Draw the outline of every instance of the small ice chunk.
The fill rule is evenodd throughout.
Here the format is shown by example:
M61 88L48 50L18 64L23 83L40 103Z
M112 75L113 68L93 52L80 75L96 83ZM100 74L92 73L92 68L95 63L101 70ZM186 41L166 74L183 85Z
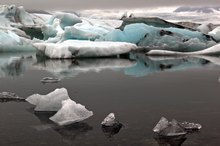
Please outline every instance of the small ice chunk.
M200 130L202 127L202 125L197 123L190 122L186 122L186 121L179 124L187 131L193 131Z
M60 81L60 79L59 78L49 77L45 77L40 81L43 83L56 83Z
M118 123L115 119L115 114L114 113L110 113L101 123L102 125L107 126L112 126L117 123Z
M20 97L14 93L10 92L1 92L0 95L0 102L4 102L15 101L24 101L24 98Z
M66 89L64 88L59 88L61 89L57 89L50 93L46 95L44 95L34 94L30 96L25 100L34 105L36 105L35 111L48 111L46 112L53 111L58 111L62 106L62 104L61 104L63 100L66 100L70 98Z
M66 99L68 100L62 101L62 107L54 116L50 117L50 121L51 120L59 125L66 125L82 121L92 116L93 114L93 112L92 111L88 111L84 106L78 103L78 104L74 101L70 99Z
M153 129L154 132L159 133L159 132L167 127L168 127L169 123L169 122L165 117L161 117L160 121L159 121L155 127Z

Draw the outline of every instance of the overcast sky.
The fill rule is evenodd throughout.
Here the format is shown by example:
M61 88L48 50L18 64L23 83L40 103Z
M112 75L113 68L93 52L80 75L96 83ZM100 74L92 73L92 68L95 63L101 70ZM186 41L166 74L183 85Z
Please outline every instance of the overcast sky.
M64 10L85 9L105 9L124 8L138 8L149 7L174 6L191 5L195 6L200 5L206 6L215 5L220 5L218 0L0 0L1 2L0 3L1 5L6 4L11 4L22 5L27 9L48 10Z

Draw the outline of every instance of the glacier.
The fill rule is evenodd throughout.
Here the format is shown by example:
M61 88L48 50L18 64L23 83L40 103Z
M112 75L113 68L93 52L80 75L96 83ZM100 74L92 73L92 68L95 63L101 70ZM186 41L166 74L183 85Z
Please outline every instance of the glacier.
M51 120L61 126L70 124L82 121L92 116L93 114L93 112L92 111L88 111L84 106L70 99L68 99L63 101L62 102L62 107L54 116L50 117L50 121Z

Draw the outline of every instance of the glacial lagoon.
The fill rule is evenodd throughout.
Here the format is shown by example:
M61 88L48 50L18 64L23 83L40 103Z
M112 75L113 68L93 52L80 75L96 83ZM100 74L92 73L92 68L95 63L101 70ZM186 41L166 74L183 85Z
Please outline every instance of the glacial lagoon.
M182 146L199 146L204 145L215 146L219 144L220 131L220 127L218 123L220 118L220 91L220 84L219 80L220 74L220 61L219 57L206 56L184 57L150 57L143 54L130 54L129 56L121 58L111 58L55 60L49 60L36 57L35 53L4 53L0 54L1 61L0 68L0 92L12 92L21 97L26 98L34 93L47 94L58 88L66 88L71 99L86 106L86 108L93 111L94 115L88 119L81 122L72 124L65 126L59 126L48 119L55 113L51 112L34 112L34 106L26 102L10 101L0 102L0 127L1 131L0 136L0 145L5 146L22 146L26 145L31 146L74 146L89 146L93 145L100 146L124 145L129 146L151 146L168 145L168 141L159 141L155 139L152 129L163 115L169 119L175 118L179 121L199 122L203 127L200 131L189 134L182 142ZM117 118L123 125L119 130L112 131L108 129L103 129L101 125L102 120L111 112L114 112ZM53 77L61 80L55 83L42 83L41 80L45 77Z

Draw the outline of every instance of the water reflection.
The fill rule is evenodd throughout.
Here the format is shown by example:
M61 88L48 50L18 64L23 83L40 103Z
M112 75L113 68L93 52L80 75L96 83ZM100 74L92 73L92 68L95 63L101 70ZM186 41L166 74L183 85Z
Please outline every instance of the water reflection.
M180 58L174 57L153 57L147 56L143 54L133 54L132 53L131 58L137 60L137 64L134 66L130 68L128 68L124 70L126 75L129 75L138 77L147 76L147 75L163 71L176 71L199 67L209 63L210 62L206 60L201 58L183 57L178 57Z
M100 72L104 70L111 70L118 71L126 69L124 68L129 68L135 65L136 63L136 61L128 59L114 58L100 58L98 59L87 59L67 60L44 60L38 61L35 65L34 63L34 67L40 70L44 70L51 73L57 77L62 78L70 77L74 77L82 73L93 72Z
M189 69L203 66L210 63L210 62L217 65L220 65L220 57L206 56L184 57L174 58L176 57L150 57L143 54L135 53L137 54L132 54L127 58L98 58L88 59L66 60L54 60L38 58L35 57L35 54L28 54L0 54L0 77L10 77L19 76L23 74L28 70L32 69L37 70L42 70L47 72L51 74L57 78L60 79L71 77L75 77L80 74L84 73L93 72L100 72L104 70L118 71L122 72L126 75L138 77L146 76L155 73L165 71L176 71Z
M61 135L63 141L68 144L72 144L74 140L78 137L86 135L86 133L92 130L93 129L89 124L82 122L72 124L64 126L59 126L53 123L49 118L55 114L55 112L35 112L34 115L39 119L42 124L41 125L33 126L33 128L39 131L43 131L48 129L52 129Z
M101 128L106 137L110 138L119 133L121 129L123 126L121 123L118 123L112 126L104 126L103 124Z
M25 71L28 70L36 59L34 58L34 54L32 53L0 53L0 76L1 78L8 77L20 76L20 75L24 74Z
M159 146L180 146L184 143L187 138L185 137L178 137L166 138L162 138L154 137L154 138L157 142Z

